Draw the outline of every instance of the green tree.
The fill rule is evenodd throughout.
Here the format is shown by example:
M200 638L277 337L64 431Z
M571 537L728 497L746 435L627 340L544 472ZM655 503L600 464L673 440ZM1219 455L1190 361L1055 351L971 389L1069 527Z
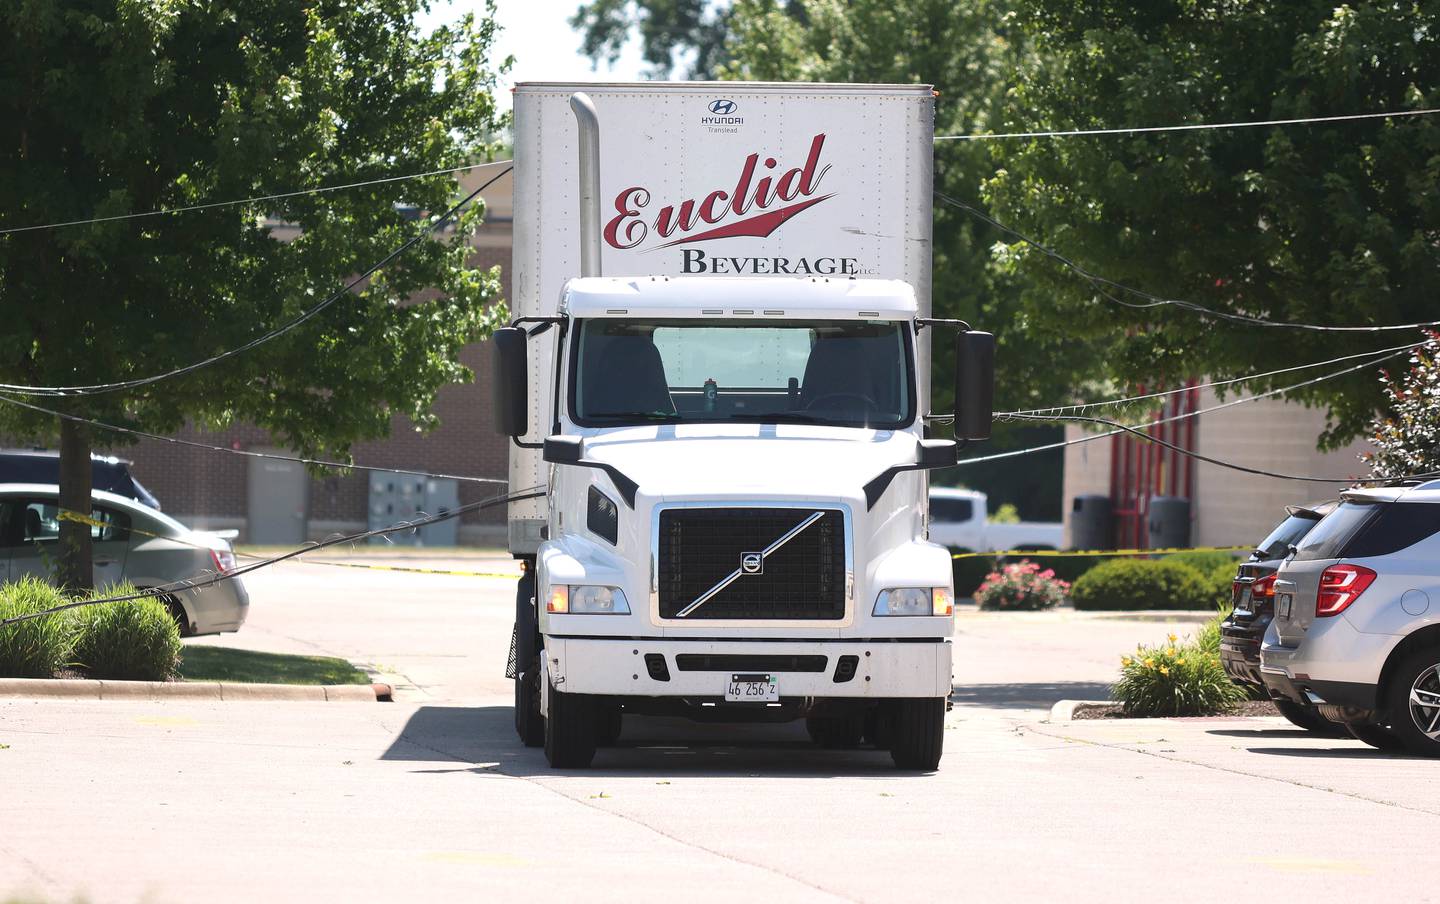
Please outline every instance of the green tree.
M1361 456L1369 463L1373 477L1394 477L1412 474L1440 472L1440 333L1430 331L1424 345L1409 355L1407 371L1398 378L1387 372L1382 376L1382 386L1386 402L1385 410L1371 425L1371 441L1376 449Z
M414 23L423 0L231 0L19 0L0 8L0 116L10 137L0 141L0 228L127 214L454 167L477 160L502 122L491 97L496 73L487 61L495 29L490 15L422 34ZM108 383L167 371L233 348L295 317L417 233L412 211L443 211L456 201L454 177L443 175L178 214L0 235L0 382L39 386ZM307 455L346 455L352 442L384 436L395 413L430 427L432 398L442 384L470 378L457 353L486 332L497 313L498 274L469 267L465 239L482 216L477 204L433 240L419 242L356 290L296 330L219 365L133 391L68 397L58 402L68 413L158 432L174 431L188 419L210 428L251 421ZM0 433L45 441L60 436L62 507L89 511L91 435L83 426L0 405ZM75 589L90 584L88 526L62 524L60 581ZM294 241L279 242L268 222L299 227ZM434 300L408 303L426 289Z
M1416 116L1272 127L999 141L999 168L984 189L994 215L1095 273L1161 297L1185 299L1222 311L1279 321L1334 325L1391 324L1434 320L1440 285L1440 117ZM1138 5L1109 0L1017 0L1016 21L1024 25L1033 53L1014 61L1003 122L1006 131L1237 122L1440 107L1440 5L1432 3L1336 4L1328 0L1197 0ZM1020 278L1020 317L1100 350L1112 378L1157 386L1197 374L1230 377L1398 344L1409 334L1312 332L1227 322L1089 281L1012 237L999 257ZM1323 440L1331 445L1363 432L1383 397L1369 371L1296 391L1291 397L1328 408L1331 423ZM1252 389L1282 386L1296 377L1284 374Z

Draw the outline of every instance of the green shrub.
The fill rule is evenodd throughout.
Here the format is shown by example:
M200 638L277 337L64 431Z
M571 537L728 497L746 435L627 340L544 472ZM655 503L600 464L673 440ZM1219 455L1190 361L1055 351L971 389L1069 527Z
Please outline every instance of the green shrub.
M1056 607L1063 601L1069 589L1068 583L1055 578L1053 571L1041 568L1037 563L1024 560L1004 566L1000 571L990 573L975 594L976 601L982 609L1009 610L1042 610Z
M952 558L952 573L956 598L973 597L978 587L985 579L987 575L998 569L997 560L992 556L970 556L962 558ZM951 549L952 554L970 552L964 549Z
M1163 560L1187 565L1202 574L1209 574L1221 565L1228 565L1233 571L1239 565L1235 553L1219 551L1203 551L1189 550L1165 556Z
M1026 554L1025 558L1038 564L1044 569L1051 569L1057 579L1072 583L1080 576L1102 562L1112 560L1101 556L1085 556L1063 555L1053 552L1039 550Z
M1076 610L1119 610L1211 608L1204 579L1194 569L1182 564L1161 560L1132 560L1117 559L1100 564L1083 574L1073 585L1071 598Z
M152 597L132 601L102 604L78 609L78 628L74 650L74 661L94 678L161 681L170 678L176 671L181 650L179 628L163 601ZM95 596L118 596L136 592L130 585L116 585L97 592Z
M1200 643L1177 644L1172 634L1167 645L1138 648L1132 656L1122 657L1120 680L1112 687L1112 697L1120 703L1127 714L1141 717L1214 715L1224 713L1247 697L1246 691L1231 681L1224 671L1217 653L1203 650Z
M74 618L69 610L0 628L0 677L50 678L67 662L74 631ZM64 604L69 601L56 588L34 577L26 577L17 582L0 586L0 619L30 614Z
M1233 584L1237 575L1239 563L1234 560L1216 565L1208 571L1204 573L1210 604L1217 608L1223 608L1228 612L1231 606L1233 595Z
M1228 603L1217 607L1216 614L1200 627L1194 638L1194 644L1203 652L1218 656L1221 639L1221 624L1229 614L1230 608Z

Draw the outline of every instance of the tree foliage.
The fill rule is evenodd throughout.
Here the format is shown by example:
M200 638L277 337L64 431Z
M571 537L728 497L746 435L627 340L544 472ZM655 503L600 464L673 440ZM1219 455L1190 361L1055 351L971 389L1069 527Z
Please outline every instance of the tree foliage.
M1434 320L1440 280L1440 192L1440 118L1420 116L1304 125L997 142L997 170L984 189L997 217L1106 278L1162 296L1276 321L1339 325L1393 324ZM1004 121L1007 131L1247 121L1440 107L1440 6L1410 3L1337 5L1327 0L1200 1L1152 4L1018 0L1016 17L1033 51L1014 65ZM1194 375L1237 376L1396 344L1404 334L1326 333L1228 323L1088 281L1011 237L1000 257L1020 279L1021 320L1060 329L1103 352L1113 378L1156 385ZM1328 408L1332 444L1363 432L1382 397L1364 372L1297 391L1292 397ZM1285 374L1250 389L1286 385L1297 377Z
M1371 441L1376 450L1363 456L1370 466L1373 477L1389 477L1440 472L1440 333L1431 331L1425 344L1409 356L1407 371L1398 378L1387 372L1382 375L1381 383L1386 401L1385 411L1371 424Z
M414 22L422 0L242 0L221 4L190 0L26 0L0 7L0 114L9 137L0 142L0 227L13 228L296 191L463 165L484 154L502 121L491 97L496 72L487 62L495 29L489 16L421 34ZM418 231L413 211L443 211L456 200L454 177L443 175L191 212L0 235L0 302L7 324L0 336L0 381L32 386L119 382L175 368L233 348L310 308ZM188 419L216 429L241 420L257 424L306 455L344 456L353 442L386 435L394 413L430 427L430 408L439 386L471 376L457 359L460 348L484 334L494 316L498 276L468 266L466 239L483 213L477 204L436 240L422 241L353 293L289 334L225 363L139 390L64 399L68 412L156 432L172 432ZM46 441L57 433L53 419L0 405L0 433ZM294 241L277 241L276 222L299 227ZM407 303L428 289L434 300Z

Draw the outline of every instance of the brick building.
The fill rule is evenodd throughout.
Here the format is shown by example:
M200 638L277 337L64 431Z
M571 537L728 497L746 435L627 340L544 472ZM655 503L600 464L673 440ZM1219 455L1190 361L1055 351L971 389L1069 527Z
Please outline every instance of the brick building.
M147 440L136 445L115 447L115 453L133 461L131 472L157 496L166 512L191 526L213 529L239 528L243 542L292 542L280 525L264 523L265 517L287 519L297 536L318 538L337 532L364 529L371 519L370 494L373 475L355 471L343 476L307 476L299 465ZM442 387L434 407L441 425L429 434L419 434L407 418L395 416L388 439L356 444L352 460L361 465L407 468L436 473L506 479L508 464L508 442L491 431L488 347L482 343L465 348L460 358L478 377L473 384ZM512 176L506 175L485 192L486 219L472 240L478 267L502 267L503 297L510 297ZM463 516L457 540L463 544L504 545L505 511L503 506ZM280 451L266 432L255 427L238 427L215 435L187 427L177 437L238 449ZM467 504L505 491L504 485L458 482L459 504ZM471 191L494 171L472 170L461 179L464 192Z

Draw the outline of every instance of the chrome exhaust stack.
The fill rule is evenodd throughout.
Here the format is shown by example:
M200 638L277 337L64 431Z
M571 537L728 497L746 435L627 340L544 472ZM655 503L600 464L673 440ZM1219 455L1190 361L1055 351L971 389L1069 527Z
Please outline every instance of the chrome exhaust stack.
M592 101L584 92L575 92L568 101L576 118L579 131L579 202L580 224L580 276L585 277L601 276L601 228L599 175L600 169L599 125L598 116Z

